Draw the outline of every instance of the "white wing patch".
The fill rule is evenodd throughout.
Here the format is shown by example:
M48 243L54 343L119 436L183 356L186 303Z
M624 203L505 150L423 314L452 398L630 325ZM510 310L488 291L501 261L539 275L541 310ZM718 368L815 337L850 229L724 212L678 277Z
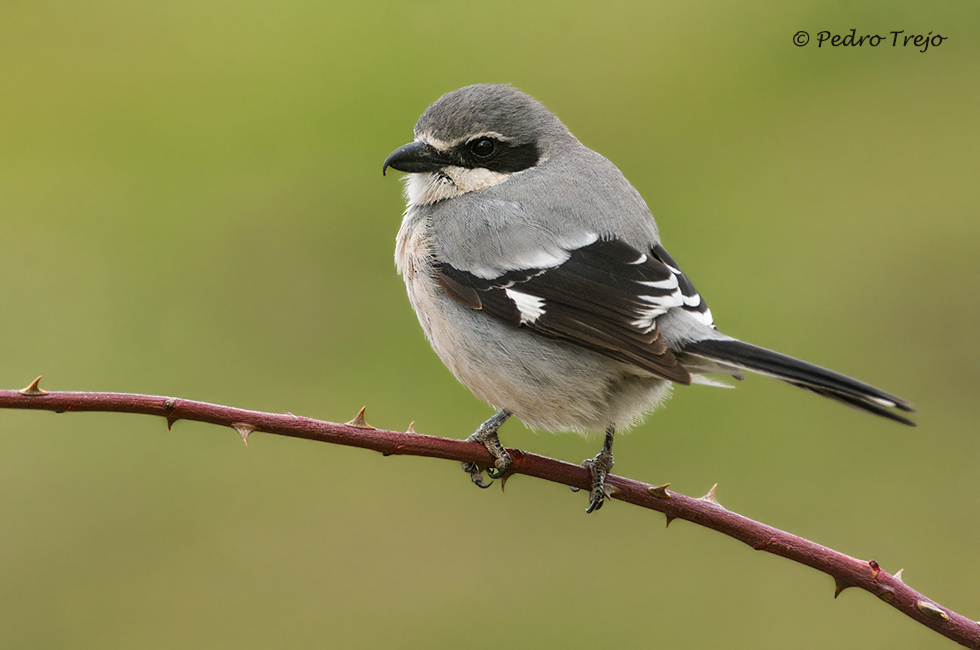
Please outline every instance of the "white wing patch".
M583 231L579 233L562 236L560 240L561 246L569 251L573 251L590 245L598 241L599 237L597 233L587 231Z
M672 276L666 280L656 281L640 281L639 284L657 289L662 289L677 290L679 286L676 276Z
M557 242L538 248L521 251L512 251L506 258L500 260L495 266L475 266L467 270L481 279L492 280L509 271L528 270L546 270L556 268L567 262L573 253L580 248L590 245L599 239L598 234L586 231L575 234L563 236Z
M568 251L561 249L552 250L542 249L529 251L519 256L514 260L509 262L507 266L512 266L516 269L547 269L557 267L569 259L570 255Z
M639 309L640 317L630 323L644 332L648 332L654 328L656 318L667 312L669 308L680 306L681 302L678 298L679 292L665 296L660 296L656 297L639 295L638 297L649 306Z
M587 231L574 234L562 236L558 241L556 246L531 250L519 255L513 259L509 259L504 267L505 270L531 269L548 269L555 268L566 262L576 250L592 244L598 240L598 234Z
M669 294L653 296L640 294L636 296L644 303L644 307L639 309L639 318L631 321L631 325L647 332L655 327L656 318L662 315L672 308L681 307L689 307L695 311L687 311L704 324L713 327L713 320L710 312L706 307L705 312L697 311L702 302L701 296L696 293L692 296L685 296L679 285L678 277L682 272L670 265L664 264L673 275L665 280L655 281L638 281L639 285L670 292ZM639 264L646 261L645 256L633 264Z
M544 304L544 300L536 296L511 289L506 287L505 293L515 304L519 310L522 324L533 323L545 313Z

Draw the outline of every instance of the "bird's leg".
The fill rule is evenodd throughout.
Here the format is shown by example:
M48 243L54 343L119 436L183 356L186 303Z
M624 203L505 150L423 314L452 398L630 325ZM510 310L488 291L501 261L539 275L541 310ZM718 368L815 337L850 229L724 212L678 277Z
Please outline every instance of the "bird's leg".
M590 471L592 486L589 505L586 512L590 513L601 508L605 497L605 478L614 465L614 459L612 449L615 429L611 424L606 430L604 442L602 449L594 458L583 462L583 466Z
M494 479L503 477L511 463L512 459L500 442L497 435L498 428L512 415L510 411L502 410L482 424L474 433L466 439L470 442L478 442L484 445L489 452L495 459L493 467L487 469L488 478ZM489 487L491 483L484 483L482 479L482 469L475 463L463 462L462 466L465 471L470 474L471 479L478 487L485 488Z

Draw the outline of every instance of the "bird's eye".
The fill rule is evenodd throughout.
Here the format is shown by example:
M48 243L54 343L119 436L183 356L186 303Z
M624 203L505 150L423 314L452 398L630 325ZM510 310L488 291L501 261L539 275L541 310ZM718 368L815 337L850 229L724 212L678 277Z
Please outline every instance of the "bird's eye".
M494 140L488 137L482 137L470 142L468 145L469 151L479 158L487 158L494 154L496 148L496 144Z

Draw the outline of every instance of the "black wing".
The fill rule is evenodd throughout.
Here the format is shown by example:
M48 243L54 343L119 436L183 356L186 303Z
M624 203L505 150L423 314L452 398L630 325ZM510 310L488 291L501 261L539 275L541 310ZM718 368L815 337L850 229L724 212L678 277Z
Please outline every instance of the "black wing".
M435 265L435 278L449 297L469 309L480 310L507 324L548 338L562 340L636 366L679 383L689 384L692 376L667 348L655 319L673 308L683 308L711 325L710 311L693 286L659 244L645 254L620 240L597 241L569 252L569 258L557 267L511 271L491 279L484 279L444 263Z

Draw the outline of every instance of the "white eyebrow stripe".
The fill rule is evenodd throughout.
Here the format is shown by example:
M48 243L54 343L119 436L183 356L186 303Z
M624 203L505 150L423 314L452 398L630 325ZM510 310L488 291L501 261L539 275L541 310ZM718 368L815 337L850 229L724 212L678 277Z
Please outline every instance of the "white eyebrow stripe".
M462 143L471 141L485 137L489 137L502 142L509 142L513 139L494 131L487 131L469 135L450 141L440 139L430 132L426 131L418 134L414 140L422 142L440 151L448 151Z
M423 132L416 135L415 140L428 145L440 151L448 151L456 143L450 143L438 138L429 132Z
M508 142L513 139L494 131L487 131L480 133L469 135L462 139L458 140L455 144L462 142L469 142L480 138L487 137L495 139L502 142Z

